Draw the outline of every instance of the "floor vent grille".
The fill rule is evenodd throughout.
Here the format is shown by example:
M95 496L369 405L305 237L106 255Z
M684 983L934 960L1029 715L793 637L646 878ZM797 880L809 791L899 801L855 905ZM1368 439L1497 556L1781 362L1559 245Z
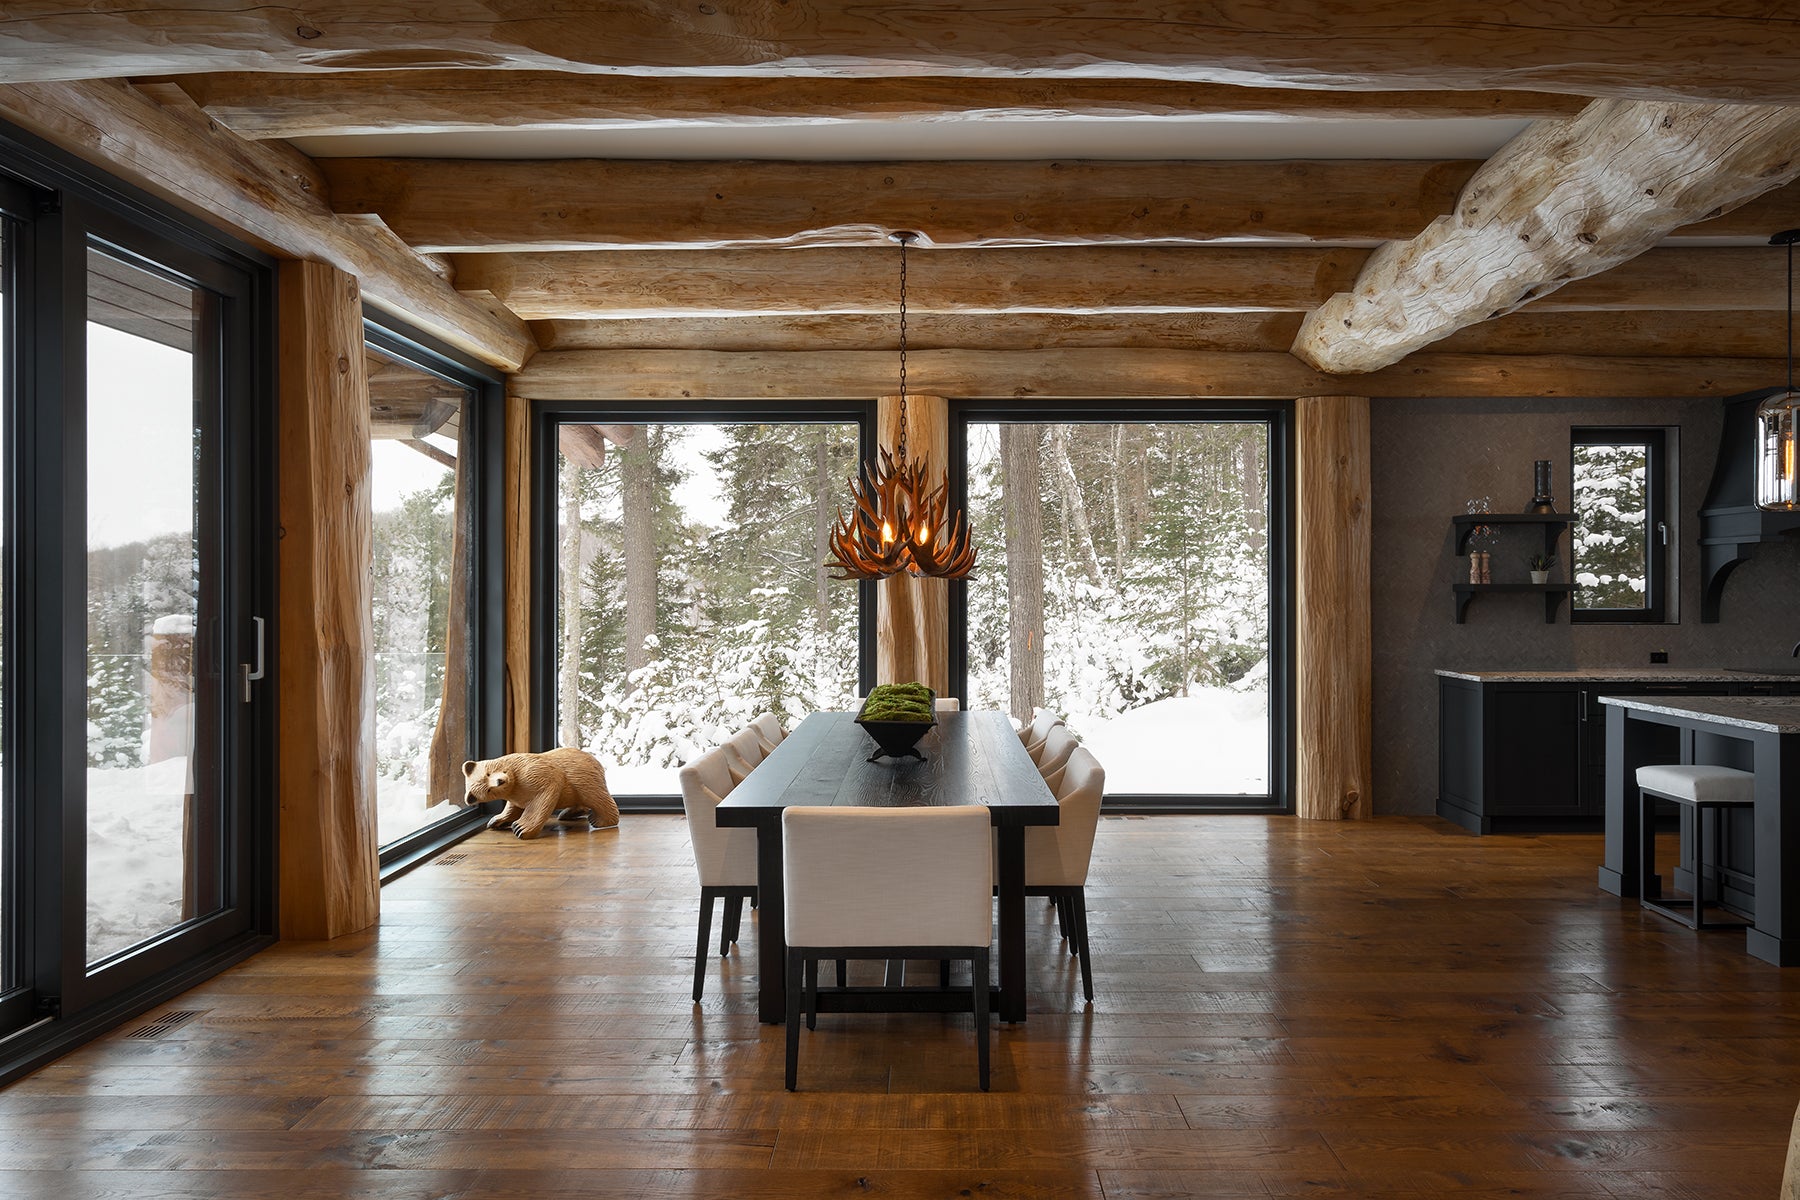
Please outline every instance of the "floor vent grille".
M469 856L465 853L454 853L441 856L433 860L435 866L446 867L454 866L462 862Z
M164 1014L153 1021L127 1034L128 1038L142 1040L155 1040L183 1026L202 1015L204 1010L176 1010Z

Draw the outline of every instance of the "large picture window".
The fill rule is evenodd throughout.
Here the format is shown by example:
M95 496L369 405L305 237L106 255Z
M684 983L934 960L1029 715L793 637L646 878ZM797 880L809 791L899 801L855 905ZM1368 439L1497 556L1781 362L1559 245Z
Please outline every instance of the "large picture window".
M809 712L853 706L865 656L860 587L828 577L824 542L861 451L862 408L787 411L657 412L654 420L615 410L550 418L553 494L539 498L552 518L554 578L544 581L545 601L552 604L554 697L540 720L539 742L588 748L604 763L615 796L653 797L678 795L677 768L767 710L788 724Z
M491 372L388 322L365 325L365 356L371 405L372 617L374 655L377 830L384 870L400 869L485 817L458 804L465 787L462 762L499 753L498 588L482 588L482 579L498 580L492 481L499 475L498 438L485 433L498 403L499 379Z
M972 404L964 409L968 506L983 561L966 586L964 665L968 704L1006 710L1023 723L1041 706L1059 714L1107 765L1107 796L1206 807L1278 808L1284 801L1286 698L1284 442L1277 413L1254 411L1185 419L1107 420L1090 413L989 413Z

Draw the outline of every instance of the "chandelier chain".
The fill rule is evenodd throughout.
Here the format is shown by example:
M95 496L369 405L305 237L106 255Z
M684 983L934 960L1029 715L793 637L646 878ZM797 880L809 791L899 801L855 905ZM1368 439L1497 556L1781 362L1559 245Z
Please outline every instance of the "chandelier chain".
M900 247L899 331L899 429L897 443L897 462L904 464L906 457L907 425L906 401L907 393L907 248L912 235L903 233L898 236Z

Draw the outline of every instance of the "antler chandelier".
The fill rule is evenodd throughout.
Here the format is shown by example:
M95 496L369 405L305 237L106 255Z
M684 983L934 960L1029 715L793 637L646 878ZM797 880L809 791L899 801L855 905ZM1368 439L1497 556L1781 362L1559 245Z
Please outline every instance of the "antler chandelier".
M948 477L940 474L934 487L923 455L909 460L907 448L906 381L906 248L918 235L910 231L891 235L900 245L899 345L900 349L899 432L894 455L881 448L876 459L860 463L857 479L850 481L854 507L847 517L841 507L830 540L832 578L848 580L881 579L904 572L916 576L959 578L967 576L977 560L969 523L960 509L950 518Z

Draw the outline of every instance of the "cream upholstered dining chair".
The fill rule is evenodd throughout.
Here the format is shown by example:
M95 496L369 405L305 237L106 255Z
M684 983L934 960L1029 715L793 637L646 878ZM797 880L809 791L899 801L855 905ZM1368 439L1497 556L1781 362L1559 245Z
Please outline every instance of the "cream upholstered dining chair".
M719 748L723 753L726 765L734 786L742 781L767 755L760 732L753 726L748 726L731 735Z
M693 993L696 1004L702 997L707 953L714 907L718 899L726 900L719 950L722 957L737 940L744 899L756 900L757 856L756 830L748 828L721 828L716 824L714 810L735 785L728 769L723 746L692 759L678 771L687 825L701 888Z
M1035 762L1039 759L1045 739L1052 728L1062 725L1063 721L1061 717L1044 709L1035 709L1033 722L1018 731L1021 742Z
M1036 761L1040 773L1053 793L1059 793L1062 771L1079 742L1066 725L1058 724L1048 732Z
M776 714L766 710L751 721L749 727L756 731L763 746L765 755L773 751L788 735Z
M954 697L941 697L934 700L935 711L941 713L960 711L960 701Z
M815 1027L820 959L968 959L972 965L968 1004L975 1018L979 1083L987 1091L990 1076L989 981L992 908L991 816L986 806L916 808L791 807L782 812L786 943L786 1087L795 1090L803 994L809 1029ZM907 1011L907 988L890 988L894 1011Z
M1055 902L1063 935L1068 941L1071 956L1078 956L1085 1000L1094 999L1085 898L1085 889L1104 789L1105 771L1094 755L1083 746L1074 748L1061 772L1061 787L1055 790L1059 806L1059 824L1025 829L1025 894L1048 896Z

